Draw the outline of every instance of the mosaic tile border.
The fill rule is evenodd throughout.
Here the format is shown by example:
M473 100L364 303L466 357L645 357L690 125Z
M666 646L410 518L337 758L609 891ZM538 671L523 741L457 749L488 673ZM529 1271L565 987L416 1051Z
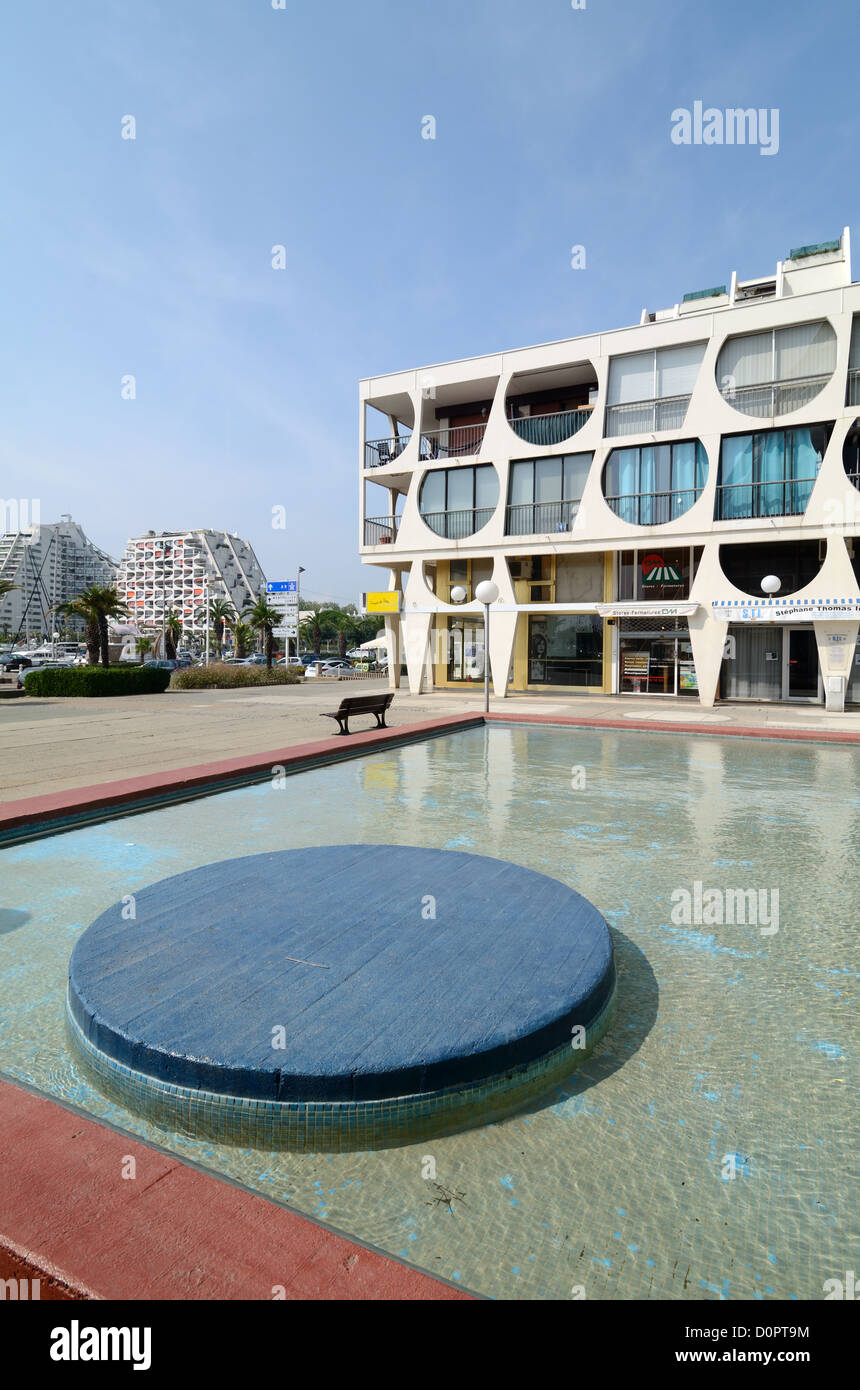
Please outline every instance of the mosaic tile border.
M574 1050L567 1043L535 1061L469 1085L378 1101L352 1102L279 1102L223 1095L163 1082L117 1062L91 1045L74 1018L66 995L66 1029L72 1053L87 1077L108 1098L157 1125L191 1137L265 1151L344 1152L397 1147L501 1120L570 1077L600 1042L611 1021L616 995L616 985L599 1014L586 1027L586 1047Z

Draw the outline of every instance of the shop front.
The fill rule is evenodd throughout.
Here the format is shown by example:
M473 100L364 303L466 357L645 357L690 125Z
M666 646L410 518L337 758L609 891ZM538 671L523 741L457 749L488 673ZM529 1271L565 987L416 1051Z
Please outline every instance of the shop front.
M671 603L630 602L599 605L598 611L607 621L613 634L614 693L638 695L698 696L698 685L689 630L689 618L699 607L695 602Z
M809 599L777 598L742 602L730 600L712 602L713 617L728 623L719 691L723 699L782 702L826 703L829 710L860 701L860 669L856 639L860 599Z

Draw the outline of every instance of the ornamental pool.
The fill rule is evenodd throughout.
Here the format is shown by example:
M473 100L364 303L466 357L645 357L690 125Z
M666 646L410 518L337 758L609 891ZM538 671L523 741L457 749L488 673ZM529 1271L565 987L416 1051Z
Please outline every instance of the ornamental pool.
M851 747L656 733L591 731L497 724L438 737L0 850L0 1072L473 1291L497 1298L819 1299L825 1282L855 1266L858 1233L856 1072L856 846L860 829L860 752ZM505 860L555 877L590 899L612 927L618 976L615 1014L608 1033L571 1079L510 1119L483 1128L376 1152L304 1154L232 1148L165 1131L103 1098L77 1069L67 1049L63 1013L70 956L80 933L114 902L183 871L266 851L345 843L394 844L466 851ZM739 924L710 904L727 901L727 890L752 891L768 908L755 923Z

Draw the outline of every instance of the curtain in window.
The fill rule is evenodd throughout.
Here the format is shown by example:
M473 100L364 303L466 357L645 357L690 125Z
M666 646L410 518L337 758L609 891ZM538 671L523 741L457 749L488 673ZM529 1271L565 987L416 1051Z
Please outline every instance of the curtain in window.
M621 449L613 451L607 464L606 481L606 495L614 500L611 505L621 519L635 524L638 520L636 494L638 490L639 456L639 449Z
M655 391L654 374L655 370L654 351L615 357L610 363L608 403L612 405L652 399Z
M753 435L727 436L722 443L720 469L720 482L725 490L720 493L719 519L731 519L752 516Z
M530 461L514 462L511 467L510 496L511 505L530 504L534 499L533 484L533 472L534 464Z
M673 519L687 511L696 499L697 479L697 451L699 446L693 442L684 442L673 445L671 513Z
M822 457L813 443L810 430L806 428L799 428L788 432L788 441L787 476L790 480L788 490L788 505L791 513L799 515L805 511L816 478L819 470Z
M653 495L656 489L656 449L652 446L644 446L640 452L638 490L641 495L638 500L639 504L639 511L638 520L640 525L650 525L655 523L656 500Z
M445 510L445 469L428 472L422 486L419 505L419 510L422 515Z
M475 508L494 509L498 501L498 477L495 470L492 466L480 466L474 469L475 481Z
M720 389L727 392L734 386L738 388L771 382L772 376L772 332L768 332L738 337L728 340L720 352L717 370L717 378ZM733 379L726 383L727 376Z
M656 396L661 397L668 397L692 394L705 348L705 343L698 343L657 350Z
M786 501L784 483L786 468L785 435L781 430L761 434L756 437L758 448L758 476L763 486L759 490L757 514L763 516L786 515Z
M836 336L830 324L826 320L775 330L776 356L776 379L782 381L818 375L831 375L835 368L836 356Z

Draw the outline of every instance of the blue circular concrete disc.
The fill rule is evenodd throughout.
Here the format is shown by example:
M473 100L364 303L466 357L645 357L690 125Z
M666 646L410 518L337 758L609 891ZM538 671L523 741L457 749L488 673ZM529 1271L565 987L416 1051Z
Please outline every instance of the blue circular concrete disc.
M91 1044L116 1061L168 1083L231 1095L294 1102L375 1100L426 1092L487 1078L543 1056L570 1039L573 1026L588 1025L600 1014L615 988L612 942L602 915L586 899L555 879L507 862L459 852L389 845L346 845L276 852L221 861L156 883L135 895L135 918L126 919L121 902L107 910L81 935L70 960L69 1004L73 1016Z

